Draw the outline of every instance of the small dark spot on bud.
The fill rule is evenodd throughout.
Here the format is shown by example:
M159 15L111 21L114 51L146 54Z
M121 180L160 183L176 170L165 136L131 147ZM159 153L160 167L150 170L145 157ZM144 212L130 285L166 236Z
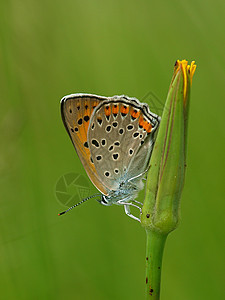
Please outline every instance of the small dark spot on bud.
M70 108L69 112L72 113L72 110Z
M147 262L148 261L148 257L146 257Z
M153 290L154 289L150 288L149 293L152 297Z
M160 267L157 268L160 270Z
M150 214L146 214L146 218L149 218L150 216Z
M146 285L148 282L148 277L146 277Z

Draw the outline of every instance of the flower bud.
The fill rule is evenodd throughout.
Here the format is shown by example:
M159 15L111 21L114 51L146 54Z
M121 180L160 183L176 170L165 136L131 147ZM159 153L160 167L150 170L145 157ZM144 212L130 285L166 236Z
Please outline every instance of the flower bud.
M147 178L145 199L142 211L141 222L143 226L155 231L166 234L175 229L179 220L179 210L181 193L184 185L185 165L187 138L187 126L191 81L196 68L194 60L189 66L186 60L178 61L175 63L174 72L165 104L159 129L152 154L150 163L150 167Z

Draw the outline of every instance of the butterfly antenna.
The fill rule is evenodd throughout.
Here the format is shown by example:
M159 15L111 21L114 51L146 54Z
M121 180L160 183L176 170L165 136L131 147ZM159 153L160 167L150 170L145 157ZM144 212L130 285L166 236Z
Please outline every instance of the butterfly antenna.
M79 202L71 207L65 211L62 212L58 214L58 216L62 215L66 213L75 207L83 203L92 198L97 197L102 195L100 194L95 194L93 195L88 197Z

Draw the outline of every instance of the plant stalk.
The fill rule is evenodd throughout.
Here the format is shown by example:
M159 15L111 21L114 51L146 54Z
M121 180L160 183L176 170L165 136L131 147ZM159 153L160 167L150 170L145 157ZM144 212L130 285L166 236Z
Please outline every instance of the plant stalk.
M146 297L145 299L159 300L160 298L160 292L161 274L162 260L164 248L167 236L167 234L161 234L155 231L150 230L146 229L147 238L146 251L146 287L145 289Z

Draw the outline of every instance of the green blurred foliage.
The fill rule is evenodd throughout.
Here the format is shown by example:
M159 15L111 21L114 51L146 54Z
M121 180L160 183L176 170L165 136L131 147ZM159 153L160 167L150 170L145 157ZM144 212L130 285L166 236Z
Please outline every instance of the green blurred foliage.
M198 300L203 299L223 299L223 281L224 261L223 257L224 199L224 150L225 142L224 119L224 83L225 67L224 44L224 1L176 0L169 1L85 0L66 1L2 0L0 6L0 82L1 97L0 124L1 143L0 152L0 271L1 299L144 299L145 233L139 224L125 215L121 207L104 207L93 200L59 218L56 214L65 208L56 199L54 191L57 180L63 175L72 172L86 175L63 126L60 115L59 102L64 95L79 92L86 92L109 96L116 94L126 94L140 99L151 90L161 101L165 100L173 71L173 65L176 59L196 60L197 68L193 83L190 112L187 170L185 187L182 197L182 218L179 228L168 237L164 257L162 281L162 299Z

